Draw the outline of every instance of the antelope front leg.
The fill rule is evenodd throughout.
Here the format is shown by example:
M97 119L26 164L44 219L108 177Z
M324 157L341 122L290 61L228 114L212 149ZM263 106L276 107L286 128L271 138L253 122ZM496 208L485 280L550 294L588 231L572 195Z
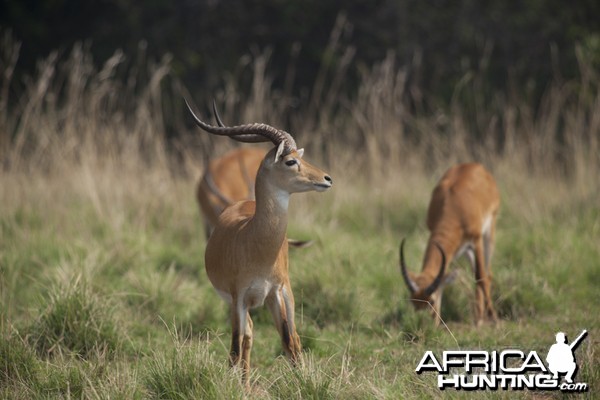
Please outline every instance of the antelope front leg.
M478 326L482 324L485 315L489 320L496 321L497 317L491 298L491 279L484 262L483 238L479 238L476 243L475 250L475 268L476 290L476 321Z
M250 316L248 312L246 312L246 324L243 336L242 347L242 360L243 382L246 387L250 386L249 382L250 374L250 364L251 352L253 341L253 323Z
M242 380L245 386L249 388L250 364L250 357L253 339L252 332L253 324L248 311L242 300L234 297L231 308L232 339L230 353L230 366L233 368L239 365L241 359L242 376Z
M231 305L230 311L230 315L232 330L232 335L230 351L230 366L235 367L239 363L241 351L241 344L242 340L241 331L241 324L240 317L241 317L236 299L235 298Z
M284 286L274 291L267 297L266 302L271 313L281 338L284 351L286 355L293 365L297 363L299 359L301 351L301 345L299 337L296 332L294 321L294 310L293 312L294 302L293 297L290 296L291 291Z
M294 365L299 361L302 349L301 342L296 330L295 321L295 304L292 290L289 281L283 286L282 292L286 314L287 314L287 323L289 338L289 342L288 346L291 361Z

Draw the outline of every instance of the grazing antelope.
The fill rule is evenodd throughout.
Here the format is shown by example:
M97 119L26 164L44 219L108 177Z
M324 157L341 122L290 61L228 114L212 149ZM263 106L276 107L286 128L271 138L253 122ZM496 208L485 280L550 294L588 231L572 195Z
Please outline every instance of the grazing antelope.
M255 179L260 165L266 154L266 149L245 147L232 150L221 157L213 160L208 163L206 170L198 184L196 193L197 199L204 222L206 239L209 237L217 223L218 217L224 209L238 201L254 200ZM289 238L288 245L295 247L308 247L313 241L302 241Z
M208 241L205 253L205 266L209 279L220 296L230 305L232 332L230 355L230 365L235 366L241 364L244 383L249 386L250 357L253 339L252 330L253 326L249 310L265 303L271 312L280 336L285 353L294 365L299 359L301 347L294 320L294 300L288 273L288 246L286 234L289 198L292 193L311 191L325 191L333 185L329 175L303 160L303 149L298 149L292 136L288 133L265 124L249 124L231 127L224 126L215 112L219 126L212 126L203 122L195 115L186 101L189 110L199 127L212 134L227 136L241 142L258 142L271 141L275 146L265 156L258 170L255 186L255 201L241 201L226 208L218 218L215 228Z
M469 257L476 278L476 321L478 326L483 322L484 316L493 321L497 319L491 297L491 269L490 262L494 245L496 218L500 203L499 194L494 178L482 165L475 163L454 165L447 171L434 189L428 211L427 224L430 234L423 261L422 272L416 276L407 270L403 254L404 239L400 247L400 266L403 277L409 289L412 303L416 309L430 308L437 324L439 323L443 287L455 277L454 273L446 274L447 264L465 252Z

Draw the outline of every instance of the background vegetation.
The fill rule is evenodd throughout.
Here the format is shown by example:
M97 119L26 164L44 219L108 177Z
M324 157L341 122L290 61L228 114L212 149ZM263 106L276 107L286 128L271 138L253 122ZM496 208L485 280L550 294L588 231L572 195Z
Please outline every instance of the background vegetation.
M244 77L239 82L246 93L253 81L246 68L250 61L247 56L269 49L271 56L269 74L275 88L302 98L321 99L313 86L324 72L323 65L329 68L345 65L351 78L344 82L344 91L354 93L357 88L359 75L390 54L398 64L408 68L407 93L417 107L430 107L450 100L459 82L474 74L482 76L484 96L500 91L512 96L529 96L539 101L550 79L574 79L579 73L576 45L587 55L592 67L600 67L600 33L596 16L600 14L600 6L595 0L577 0L573 2L530 0L509 5L501 2L385 0L369 1L349 0L344 2L307 0L213 1L176 1L158 0L142 3L131 0L110 0L81 2L74 0L43 0L32 2L6 0L0 3L0 26L11 28L22 44L19 76L33 73L38 60L57 50L66 55L76 42L85 42L97 68L119 48L133 60L144 56L156 61L166 54L172 55L173 73L195 91L211 94L229 80Z
M395 51L372 54L372 62L360 61L347 43L359 44L357 22L348 11L343 18L332 12L324 42L316 59L315 75L303 65L304 58L262 46L231 59L207 61L200 79L210 81L210 70L228 62L239 68L223 70L215 82L194 91L179 67L186 59L153 54L152 44L129 53L107 44L106 53L95 53L101 45L64 41L59 51L45 54L28 70L25 48L42 43L6 29L2 31L0 102L0 398L437 398L440 394L433 375L413 373L425 350L519 348L545 355L559 329L573 339L583 328L591 332L576 354L580 368L576 380L589 383L594 398L600 385L597 314L600 278L600 95L596 59L588 44L565 41L563 50L575 58L569 74L541 74L528 69L523 76L535 83L538 94L496 86L490 76L510 76L512 66L531 64L522 57L498 67L487 52L475 52L477 62L440 81L451 88L447 97L428 69L445 67L424 55L420 65L380 37L376 42ZM291 203L290 235L315 238L315 246L291 254L291 279L296 299L299 330L305 350L303 365L293 370L282 357L276 332L264 311L256 312L253 389L245 393L236 372L227 367L229 332L226 307L214 292L203 270L204 237L193 190L207 155L220 154L234 144L211 138L192 127L182 108L181 96L193 97L204 111L215 97L226 121L264 121L292 132L310 160L331 172L335 188L324 194L296 195ZM426 316L412 312L398 268L398 243L407 237L407 257L412 268L417 270L427 237L425 215L430 192L438 178L453 163L474 160L484 163L494 174L501 188L502 204L494 262L494 297L502 322L476 329L472 320L474 281L463 259L453 265L462 273L444 295L444 327L437 329ZM422 4L400 14L433 36L443 37L434 19L411 18ZM558 19L573 15L591 17L590 4L556 13ZM518 392L520 397L562 397L559 393ZM510 398L514 392L485 392L477 397ZM475 394L449 391L445 395L468 399ZM291 89L284 84L289 71L296 71ZM216 46L220 39L212 36L202 46ZM525 14L537 19L534 2ZM202 6L225 7L220 1ZM19 5L2 3L14 12ZM232 15L246 9L230 7ZM593 35L583 22L580 30ZM525 18L522 26L535 30Z

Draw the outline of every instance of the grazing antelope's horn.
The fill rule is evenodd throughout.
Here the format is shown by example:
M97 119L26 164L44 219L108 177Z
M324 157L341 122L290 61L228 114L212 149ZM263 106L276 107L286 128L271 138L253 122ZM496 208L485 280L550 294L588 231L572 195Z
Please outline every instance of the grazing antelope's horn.
M228 127L223 124L216 111L216 107L213 102L213 109L219 126L213 126L206 123L199 119L192 110L186 98L184 98L187 107L194 119L197 125L207 132L218 135L227 136L235 140L242 142L253 143L270 141L276 146L283 142L285 147L284 150L286 154L298 149L297 148L295 141L289 133L275 128L269 125L261 123L246 124L232 127Z
M405 264L403 248L404 247L405 239L403 239L400 246L400 267L402 275L411 293L415 293L419 291L419 287L418 286L410 277L408 273L407 268Z
M446 258L445 253L441 246L437 242L432 242L439 250L441 252L442 258L440 270L434 281L427 287L424 291L425 296L429 296L436 291L442 282L444 277L445 270L446 264Z

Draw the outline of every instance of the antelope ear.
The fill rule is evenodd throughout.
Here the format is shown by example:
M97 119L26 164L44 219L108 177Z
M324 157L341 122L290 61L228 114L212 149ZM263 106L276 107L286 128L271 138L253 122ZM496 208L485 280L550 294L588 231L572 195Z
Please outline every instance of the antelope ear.
M304 153L304 149L302 148L301 148L296 151L298 156L298 158L302 158Z
M285 142L283 140L279 145L277 149L274 162L276 163L280 160L284 150L285 146Z

